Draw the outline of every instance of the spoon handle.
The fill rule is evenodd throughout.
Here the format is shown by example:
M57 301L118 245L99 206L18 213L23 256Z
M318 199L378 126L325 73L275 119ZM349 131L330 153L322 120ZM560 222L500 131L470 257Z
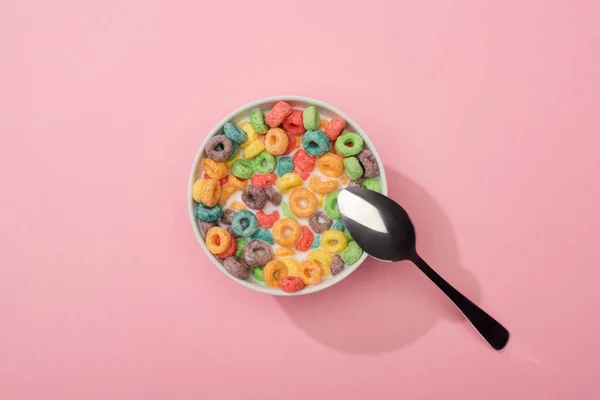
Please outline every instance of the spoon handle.
M509 337L509 332L498 322L488 314L477 306L453 287L439 275L414 251L410 260L442 290L452 301L461 312L477 330L486 341L496 350L501 350L507 344Z

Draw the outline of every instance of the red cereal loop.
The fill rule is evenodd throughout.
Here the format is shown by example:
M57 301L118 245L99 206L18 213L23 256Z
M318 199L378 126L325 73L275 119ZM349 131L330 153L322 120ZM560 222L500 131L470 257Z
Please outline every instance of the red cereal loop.
M310 171L306 171L299 168L295 166L293 169L293 172L299 174L303 181L308 179L310 175Z
M230 233L231 238L231 242L230 247L223 253L216 256L219 258L224 259L229 257L235 254L237 250L237 242L235 238Z
M302 135L306 130L303 124L303 111L295 109L283 120L283 128L287 133L295 135Z
M301 278L294 276L288 275L281 280L280 285L281 289L285 292L291 293L296 292L300 290L304 287L304 283Z
M264 188L268 186L272 186L278 178L276 174L272 173L267 173L269 174L254 174L251 179L251 184L262 188Z
M316 157L311 156L302 149L298 150L293 157L294 165L300 169L309 172L314 170L316 165Z
M285 155L290 154L296 147L296 138L294 135L287 133L286 132L288 139L288 145L284 153L282 154Z
M295 153L293 157L294 167L293 172L299 174L304 181L310 176L310 172L314 170L316 165L316 158L311 156L302 149L300 149Z
M306 226L302 226L301 231L301 236L298 242L295 247L297 251L308 251L310 248L314 239L314 235L310 229Z
M282 124L283 120L292 112L292 107L287 103L283 101L279 101L271 110L265 119L265 121L269 126L273 128L277 127Z
M325 134L332 140L336 140L337 138L342 132L346 126L346 121L340 117L336 116L331 120L325 130Z
M276 221L279 220L280 216L279 212L277 211L272 212L274 213L268 214L265 213L261 210L260 210L256 212L256 216L258 223L259 226L266 229L272 228Z

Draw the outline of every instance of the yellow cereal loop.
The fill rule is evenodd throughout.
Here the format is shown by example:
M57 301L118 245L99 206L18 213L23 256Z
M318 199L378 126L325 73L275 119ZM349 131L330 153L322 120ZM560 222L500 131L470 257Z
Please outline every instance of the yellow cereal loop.
M241 153L239 150L234 157L229 159L230 160L225 161L225 164L228 169L231 169L233 166L234 161L240 157Z
M293 249L289 248L281 247L279 247L274 250L274 254L276 257L280 257L291 256L295 254L295 252Z
M238 201L233 201L230 206L230 208L235 210L238 211L242 210L246 210L247 208L242 202Z
M265 143L261 140L254 140L246 146L243 150L243 154L245 159L248 160L253 158L259 154L264 150L265 150Z
M194 200L195 201L199 203L201 202L201 198L202 186L204 182L204 179L198 179L194 182L192 190L192 196Z
M297 276L299 276L300 273L299 268L299 263L296 259L292 258L280 258L279 260L284 263L287 267L288 271L288 275Z
M221 192L221 196L219 201L220 207L224 207L228 199L235 193L237 189L229 185L226 185L222 187Z
M341 252L346 247L347 243L347 239L345 235L342 231L336 230L326 230L322 235L320 244L323 250L331 254L335 254Z
M332 255L324 250L320 249L316 249L309 252L307 256L307 260L308 259L316 260L320 262L322 269L322 275L325 276L329 275L331 273L330 266L333 261Z
M288 192L292 189L302 185L303 181L300 175L296 173L292 172L291 173L287 173L278 178L276 182L276 187L277 191L283 194Z
M320 207L321 206L323 205L324 195L320 194L315 194L315 195L317 199L317 201Z
M241 148L245 148L246 146L252 142L257 139L258 135L257 133L252 126L252 124L248 121L241 122L241 123L237 125L247 134L247 138L245 142L240 145Z

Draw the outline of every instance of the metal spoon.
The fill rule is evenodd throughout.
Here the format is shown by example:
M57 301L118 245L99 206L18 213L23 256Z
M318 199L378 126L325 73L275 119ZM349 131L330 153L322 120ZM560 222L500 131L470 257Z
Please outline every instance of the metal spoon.
M507 344L509 337L509 332L498 322L468 299L448 283L439 275L416 253L416 239L414 227L406 211L398 204L389 198L374 191L354 187L342 190L338 197L338 205L344 224L358 245L368 254L383 261L393 261L410 260L444 292L487 342L496 350L501 350Z

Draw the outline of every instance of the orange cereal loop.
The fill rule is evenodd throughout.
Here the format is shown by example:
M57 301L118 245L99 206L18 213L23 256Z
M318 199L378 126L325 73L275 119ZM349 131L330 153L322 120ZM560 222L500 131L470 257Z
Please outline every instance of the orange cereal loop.
M300 136L298 136L294 139L296 140L296 144L295 146L296 148L300 148L301 146L302 141Z
M246 179L241 179L232 174L230 174L227 179L227 183L231 186L237 189L242 190L248 185L248 180Z
M271 287L279 287L281 281L284 277L288 276L288 269L286 265L282 261L278 260L272 260L265 265L263 269L263 281Z
M336 190L338 186L338 181L333 179L329 180L323 180L317 176L312 176L308 182L308 187L314 192L318 194L322 194L323 195L328 194Z
M324 133L326 129L329 124L329 121L327 120L321 119L319 125L319 130Z
M313 285L321 281L322 273L322 269L318 260L308 259L299 264L299 269L300 273L299 275L305 285Z
M214 179L219 180L227 175L227 167L225 163L221 162L217 162L207 157L204 161L204 169L207 175Z
M209 207L213 207L219 202L221 195L221 186L218 180L214 179L205 179L201 187L200 194L200 202L204 204Z
M205 241L208 249L211 253L216 255L221 254L228 250L231 244L231 236L224 228L218 227L213 227L207 232Z
M221 192L219 203L221 207L224 207L227 201L237 190L234 186L226 185L222 187Z
M242 210L246 210L247 208L242 202L238 201L233 201L230 206L230 208L235 210L238 211Z
M336 178L341 176L344 170L344 167L342 158L335 154L330 152L328 152L317 158L317 167L321 173L327 176Z
M285 132L279 128L272 128L267 131L265 138L265 148L267 152L273 155L281 155L285 153L287 149L289 139Z
M296 220L289 218L285 218L278 221L273 225L272 232L273 240L279 245L285 247L293 247L297 243L300 238L301 234L301 229L299 224Z
M289 198L289 203L290 211L296 216L300 218L308 218L314 214L317 208L317 200L314 194L309 190L305 188L297 188L292 191Z
M349 180L347 176L345 175L340 178L340 183L343 184L348 184Z
M289 248L281 247L277 247L274 251L274 255L277 257L283 257L290 256L295 254L295 252L293 249Z

